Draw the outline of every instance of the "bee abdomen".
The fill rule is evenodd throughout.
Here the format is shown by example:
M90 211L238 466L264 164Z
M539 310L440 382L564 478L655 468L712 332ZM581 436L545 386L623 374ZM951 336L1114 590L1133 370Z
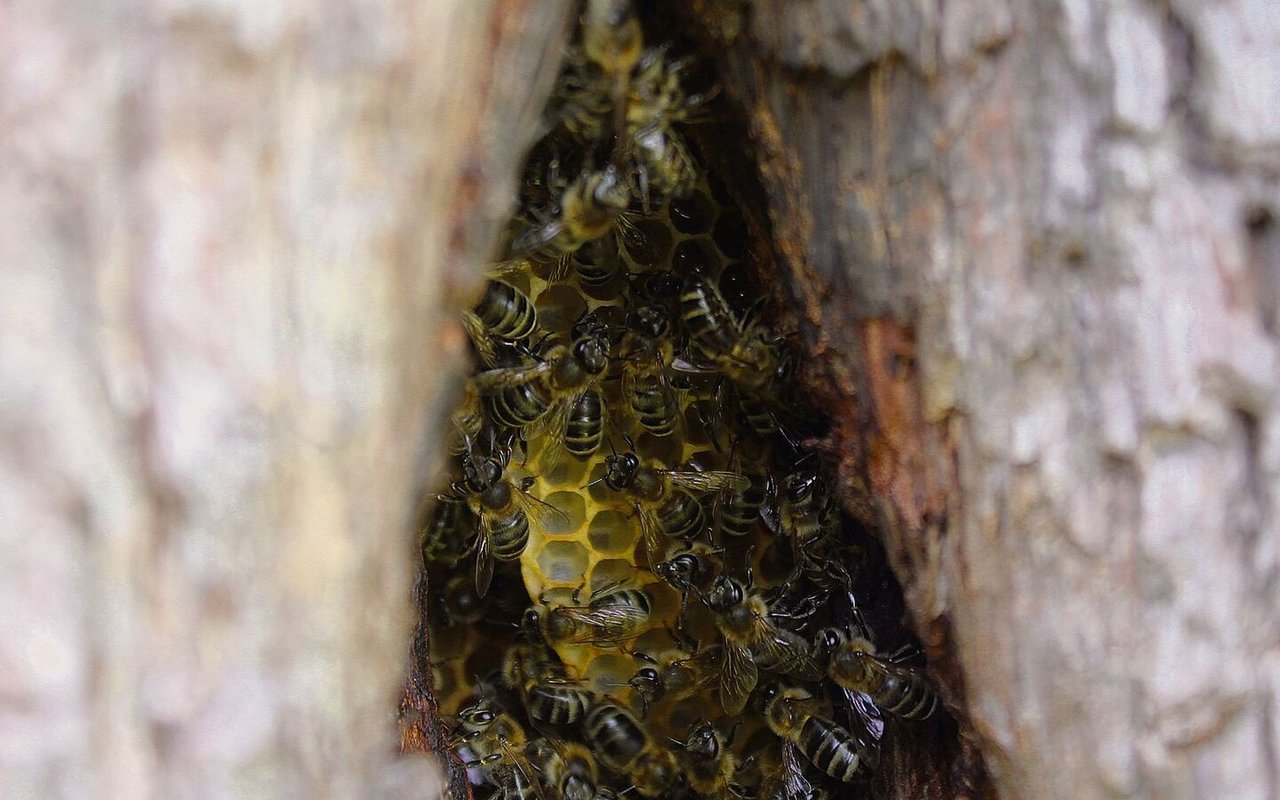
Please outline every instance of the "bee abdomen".
M599 392L593 389L583 392L571 409L565 432L565 448L574 455L585 458L597 451L603 441L604 419L603 401Z
M602 608L617 607L635 609L643 614L646 619L651 613L651 603L648 593L642 589L636 588L626 588L615 590L592 600L592 607L598 609Z
M538 420L549 409L552 399L550 390L540 380L504 389L493 396L491 406L494 418L500 425L517 429L522 428Z
M629 398L630 405L642 427L655 436L667 436L675 432L677 421L676 406L673 405L658 376L652 375L637 378Z
M751 476L751 483L747 488L730 493L721 510L720 528L726 535L738 537L746 536L760 516L760 512L766 498L766 493L761 481L755 476Z
M555 685L543 683L534 683L525 696L528 713L535 719L555 725L573 724L582 719L591 700L591 694L588 690L576 687Z
M535 308L530 300L516 288L504 282L495 280L490 282L487 291L474 311L486 329L499 338L515 341L527 338L537 326L537 317Z
M684 490L677 490L672 492L669 500L656 512L659 522L665 532L674 538L683 539L691 539L706 527L707 522L705 511L697 499Z
M851 782L855 777L861 765L861 757L849 732L832 722L820 717L810 717L804 723L800 733L798 743L801 749L814 765L831 777L846 783Z
M610 702L595 706L585 718L584 731L587 741L595 748L598 759L608 768L625 773L630 765L647 744L647 735L633 716L626 710Z
M688 331L692 344L706 357L715 360L729 355L737 343L738 331L733 316L724 300L713 286L701 280L693 280L680 296L681 317Z
M495 523L491 535L491 544L494 558L503 561L509 561L519 559L527 544L529 536L529 526L528 519L523 511L516 509L511 515L502 519Z
M911 680L892 675L885 675L875 695L876 702L881 708L905 719L922 720L932 715L937 706L937 696L933 689L924 682L924 678L916 676Z

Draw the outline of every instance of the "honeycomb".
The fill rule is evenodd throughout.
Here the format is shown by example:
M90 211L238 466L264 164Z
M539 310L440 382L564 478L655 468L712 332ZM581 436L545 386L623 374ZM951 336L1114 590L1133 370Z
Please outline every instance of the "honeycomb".
M760 224L700 156L687 131L712 92L686 88L688 62L670 41L647 41L627 0L587 0L582 25L550 112L547 136L533 149L494 277L516 291L491 292L467 320L479 362L465 408L453 416L461 431L454 471L423 524L432 674L439 705L453 717L455 758L503 796L604 798L630 789L645 797L831 796L872 775L884 726L867 687L836 686L825 674L831 649L862 635L888 650L906 637L897 619L873 618L885 579L866 556L874 545L836 511L821 477L820 458L803 445L823 429L793 383L791 343L768 326L756 288L764 248L748 245ZM636 309L657 309L664 321L653 363L677 421L668 435L655 435L634 408L626 371L635 366ZM600 445L585 457L566 451L566 421L586 388L601 393ZM786 729L772 722L786 697L805 719L819 719L857 760L828 768L811 728ZM632 451L660 488L658 500L637 500L615 470ZM660 519L678 492L688 492L684 511L701 520L684 542L667 534ZM893 663L899 691L929 692L913 667ZM686 586L665 559L688 553L698 569ZM742 691L731 677L745 657L756 679ZM557 722L532 700L557 697ZM605 363L593 367L588 344L606 351ZM582 636L551 635L567 619ZM750 634L733 634L733 619L746 620ZM528 422L506 427L496 417ZM626 113L611 113L620 97Z

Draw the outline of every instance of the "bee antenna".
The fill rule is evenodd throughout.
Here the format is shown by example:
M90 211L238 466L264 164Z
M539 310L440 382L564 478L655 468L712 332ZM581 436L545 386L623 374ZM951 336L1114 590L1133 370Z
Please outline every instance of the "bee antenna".
M593 486L605 481L607 476L602 476L589 482L589 483L582 487L583 490L589 489Z

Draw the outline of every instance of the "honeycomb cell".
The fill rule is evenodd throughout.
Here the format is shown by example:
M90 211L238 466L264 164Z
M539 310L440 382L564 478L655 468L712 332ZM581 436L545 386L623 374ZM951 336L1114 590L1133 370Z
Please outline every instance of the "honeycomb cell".
M614 585L633 583L636 576L636 566L628 560L612 559L608 559L597 562L593 570L591 576L592 591L598 591L603 587Z
M547 581L564 585L580 583L589 565L589 556L587 550L576 541L548 541L537 558L538 566Z
M721 260L719 254L710 239L705 237L683 239L676 247L672 257L672 264L675 269L684 274L713 274L718 271Z
M741 319L747 316L753 309L758 293L752 290L745 270L741 264L735 263L729 265L723 270L719 279L719 288L722 295L736 316Z
M634 221L624 233L622 240L627 254L637 266L644 268L662 268L669 262L672 250L673 238L670 228L658 220L646 218Z
M684 198L675 198L669 203L668 212L672 225L679 231L686 234L702 234L710 231L717 215L717 208L709 196L702 191L694 191Z
M629 514L616 510L605 509L599 512L593 517L588 527L588 541L591 548L600 553L613 554L622 553L633 547L639 535L638 526L634 518Z
M738 260L745 258L747 252L748 232L746 221L738 211L727 208L716 221L713 230L713 238L720 251L729 259Z
M674 437L656 437L646 432L636 441L638 452L645 457L654 459L671 468L683 461L683 444Z
M615 497L616 493L606 485L602 479L605 473L605 466L603 462L592 463L588 476L588 495L593 502L600 503L606 503Z
M634 660L630 655L604 654L594 658L587 667L585 675L588 683L595 691L605 694L617 694L619 686L624 686L635 673Z
M560 491L549 495L543 500L549 505L557 509L561 514L547 514L544 524L544 532L549 535L564 535L576 531L585 521L586 508L584 499L579 493L570 491Z
M568 330L573 324L586 310L586 302L575 288L566 284L552 286L538 294L535 303L537 309L539 325L544 330Z

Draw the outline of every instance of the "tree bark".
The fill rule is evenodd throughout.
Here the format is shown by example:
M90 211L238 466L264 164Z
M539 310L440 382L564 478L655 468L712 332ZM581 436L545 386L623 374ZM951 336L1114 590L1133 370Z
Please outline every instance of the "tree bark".
M1002 797L1277 797L1277 522L1273 494L1280 462L1277 416L1276 292L1280 253L1274 218L1280 197L1279 20L1262 2L806 2L695 2L705 28L725 46L726 86L747 108L785 269L818 370L814 385L842 410L833 440L849 507L879 525L950 705L982 748Z
M0 257L1 602L8 625L0 650L0 796L384 796L427 793L424 761L395 761L394 711L408 655L414 502L430 479L465 345L451 317L477 283L565 37L569 2L438 0L364 8L332 0L282 7L197 0L86 12L82 3L17 3L0 16ZM850 509L879 526L949 704L983 753L1002 797L1277 797L1277 655L1277 308L1280 304L1280 85L1275 80L1280 24L1266 2L779 0L693 0L700 21L723 50L724 89L746 107L784 269L815 364L813 383L842 411L833 441Z
M416 499L437 467L443 421L464 365L465 341L452 313L475 289L497 229L511 210L516 171L555 73L569 18L567 3L461 0L364 5L324 0L285 5L197 0L176 4L16 3L0 13L0 239L0 382L3 639L0 643L0 797L430 797L437 778L427 759L397 761L395 713L408 653Z

